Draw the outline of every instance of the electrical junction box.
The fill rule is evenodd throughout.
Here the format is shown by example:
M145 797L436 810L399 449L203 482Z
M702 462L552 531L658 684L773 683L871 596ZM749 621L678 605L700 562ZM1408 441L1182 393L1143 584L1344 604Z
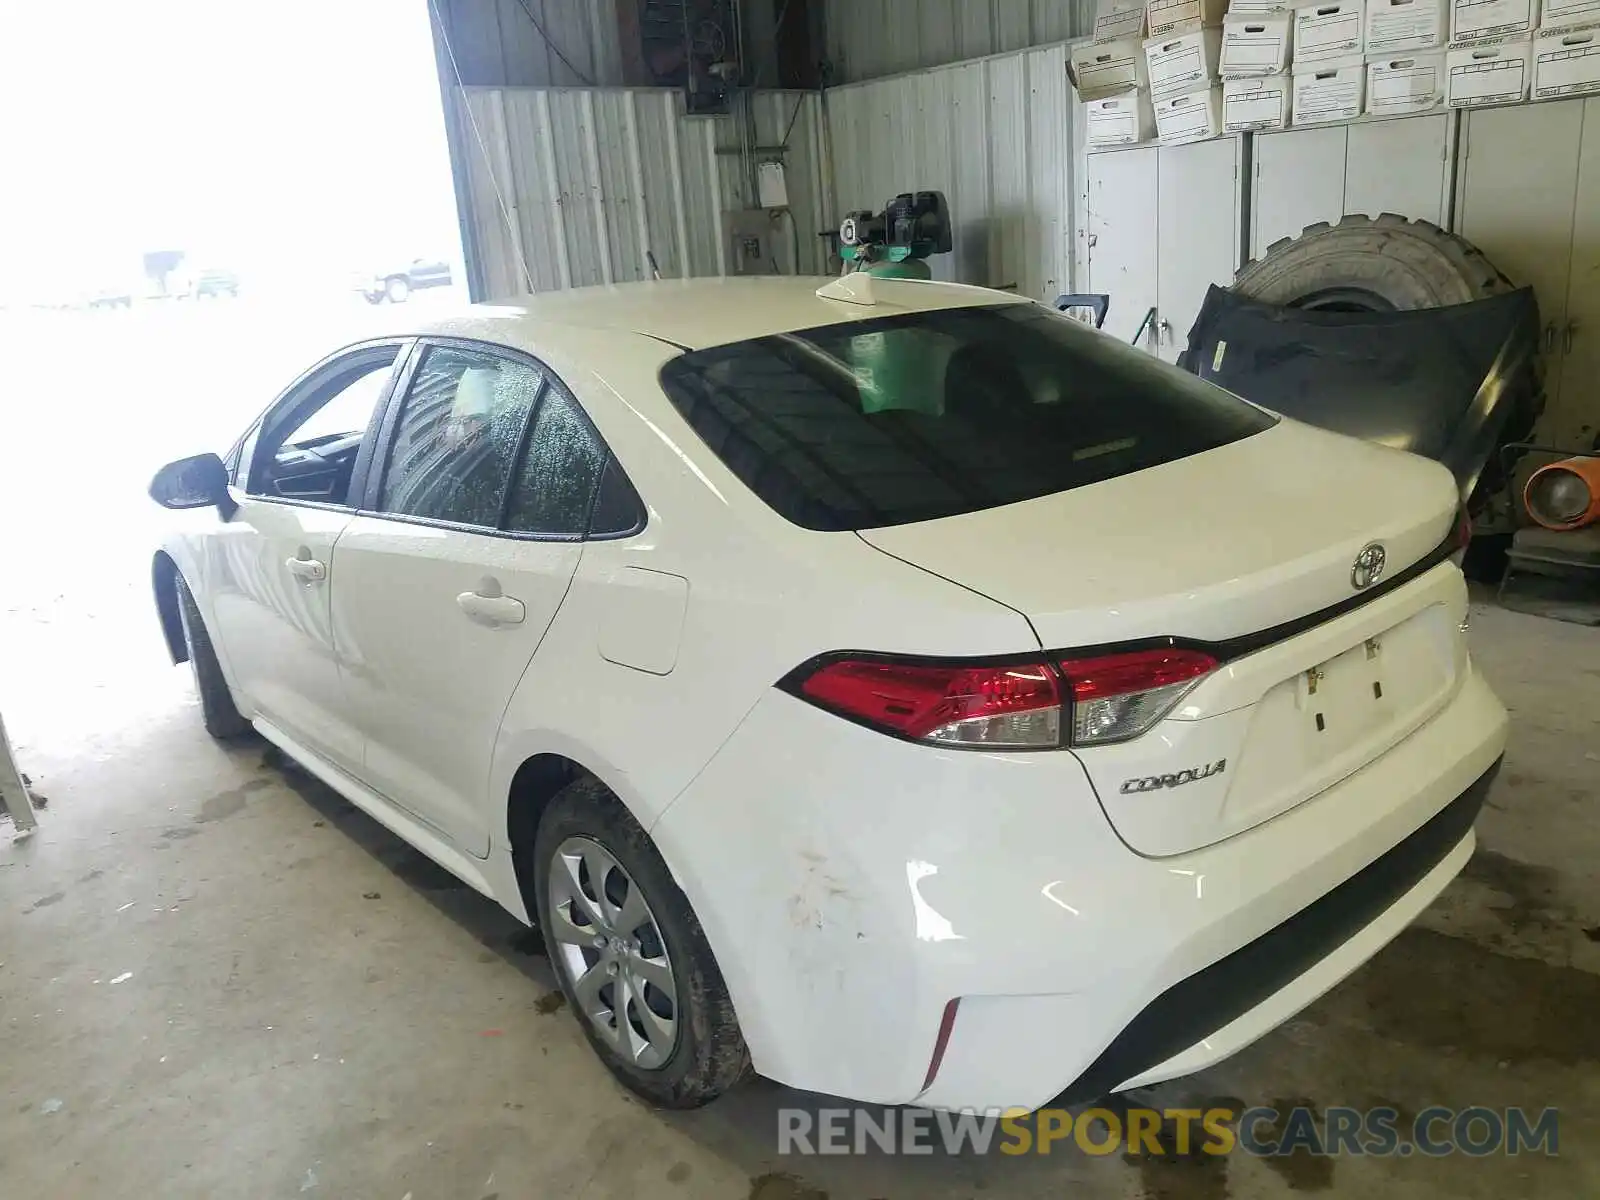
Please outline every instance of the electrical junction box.
M763 275L776 273L776 225L769 210L765 208L733 210L724 212L724 235L726 251L726 269L728 275Z
M758 205L764 209L780 209L789 207L784 164L779 161L764 161L757 165Z

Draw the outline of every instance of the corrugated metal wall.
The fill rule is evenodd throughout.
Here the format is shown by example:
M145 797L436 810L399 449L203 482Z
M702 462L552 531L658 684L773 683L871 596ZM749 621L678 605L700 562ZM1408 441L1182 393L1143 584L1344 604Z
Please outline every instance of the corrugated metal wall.
M954 253L930 259L936 277L1015 290L1046 302L1071 289L1074 218L1074 103L1065 72L1067 48L1059 44L829 90L825 95L835 193L840 209L880 208L886 199L902 191L937 189L946 193L954 224Z
M648 278L646 250L653 251L664 277L726 274L722 211L746 207L748 187L740 155L716 151L738 149L740 131L732 118L686 118L681 93L659 89L606 89L470 88L458 93L467 145L469 214L484 271L484 300L527 292L519 264L524 263L535 291ZM823 163L819 98L815 94L773 91L754 96L757 146L777 146L794 116L785 164L793 226L777 239L778 263L793 271L796 237L802 273L822 269L824 249L815 232L832 224Z
M1062 41L1092 32L1095 0L826 0L827 51L836 82L854 82Z

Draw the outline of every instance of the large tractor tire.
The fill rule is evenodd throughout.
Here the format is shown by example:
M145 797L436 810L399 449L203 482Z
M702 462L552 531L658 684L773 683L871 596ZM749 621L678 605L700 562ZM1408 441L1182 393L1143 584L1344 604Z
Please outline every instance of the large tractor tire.
M1262 258L1251 261L1240 271L1233 286L1240 295L1289 307L1348 312L1380 312L1455 305L1514 290L1514 286L1475 246L1429 222L1386 213L1377 217L1345 216L1336 224L1320 223L1307 227L1299 237L1273 243Z

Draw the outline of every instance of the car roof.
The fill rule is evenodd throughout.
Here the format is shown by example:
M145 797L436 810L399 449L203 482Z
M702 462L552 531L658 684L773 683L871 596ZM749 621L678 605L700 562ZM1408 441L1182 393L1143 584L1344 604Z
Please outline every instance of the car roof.
M551 325L641 334L692 350L774 334L914 311L1027 302L1014 294L966 285L928 281L872 278L867 288L870 305L817 295L818 288L839 283L834 277L758 276L652 281L564 290L469 307L458 316L437 320L410 331L415 334L494 339L514 346L532 343Z

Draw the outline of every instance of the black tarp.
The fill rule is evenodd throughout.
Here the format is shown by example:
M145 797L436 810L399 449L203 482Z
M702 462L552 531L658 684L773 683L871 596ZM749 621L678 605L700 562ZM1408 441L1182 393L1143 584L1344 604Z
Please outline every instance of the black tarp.
M1539 322L1537 304L1531 288L1450 307L1380 313L1340 312L1289 308L1245 298L1228 289L1212 286L1192 329L1183 362L1189 370L1257 404L1303 422L1420 454L1440 461L1456 475L1465 498L1474 489L1497 443L1526 437L1537 414L1540 395L1536 370Z

